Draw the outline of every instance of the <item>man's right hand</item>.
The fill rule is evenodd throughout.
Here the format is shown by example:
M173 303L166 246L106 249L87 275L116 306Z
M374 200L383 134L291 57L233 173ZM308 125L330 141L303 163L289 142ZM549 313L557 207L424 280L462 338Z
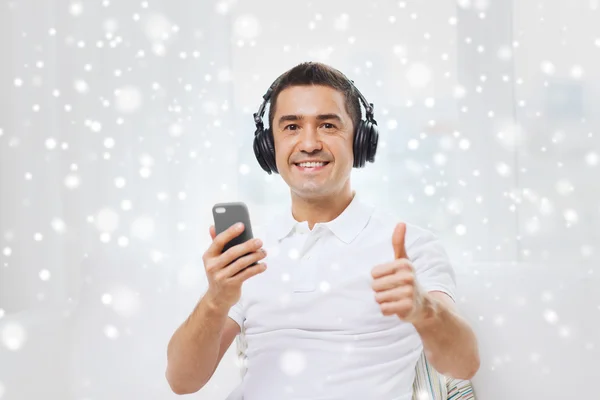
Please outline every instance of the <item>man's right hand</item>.
M227 243L242 233L244 228L234 225L220 234L216 235L214 226L211 225L209 231L213 241L202 257L209 285L206 295L211 303L218 308L229 309L240 300L242 283L249 278L265 271L267 266L262 262L250 267L248 266L266 257L266 252L261 247L263 242L256 238L230 248L223 253L223 249Z

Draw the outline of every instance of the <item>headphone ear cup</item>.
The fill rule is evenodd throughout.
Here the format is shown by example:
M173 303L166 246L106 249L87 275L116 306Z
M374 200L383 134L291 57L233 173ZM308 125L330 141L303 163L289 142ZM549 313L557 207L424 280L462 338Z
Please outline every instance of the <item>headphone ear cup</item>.
M270 129L264 130L260 129L255 132L255 134L253 146L254 152L258 162L262 169L270 174L273 172L278 173L275 161L272 133Z
M257 129L254 136L253 147L255 156L258 162L262 169L270 174L271 172L269 166L266 161L264 157L261 142L263 141L262 137L264 133L262 129Z
M368 134L366 128L366 124L364 120L361 120L355 132L353 147L354 157L353 167L358 168L364 167L366 159L367 144L366 140Z
M361 168L365 166L366 162L374 162L376 152L378 143L378 128L375 122L369 121L361 120L356 131L354 142L354 162L353 166L356 168Z
M366 143L366 161L373 163L375 161L375 157L378 145L378 127L376 122L366 122L366 127L368 131Z
M269 166L271 171L278 173L275 156L275 151L274 140L271 128L268 128L263 135L264 141L263 139L264 145L264 156L266 161Z

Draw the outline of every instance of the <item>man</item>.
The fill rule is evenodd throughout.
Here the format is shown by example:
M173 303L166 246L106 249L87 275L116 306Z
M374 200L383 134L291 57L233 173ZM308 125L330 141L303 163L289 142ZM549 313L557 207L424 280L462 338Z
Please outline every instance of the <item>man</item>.
M372 108L348 79L339 71L321 63L302 63L278 78L265 97L271 101L269 116L270 130L263 131L261 119L265 103L258 112L255 151L263 170L278 172L290 188L291 208L269 225L263 242L258 239L233 247L221 254L224 245L244 230L234 226L217 236L213 226L209 230L213 241L203 257L209 288L191 315L174 334L169 344L166 376L173 392L181 394L197 392L209 381L225 352L244 326L247 348L247 371L240 387L244 400L329 399L411 400L415 365L423 350L438 372L457 378L470 379L480 367L476 337L466 321L458 315L454 302L454 273L443 248L430 232L404 222L396 223L386 214L363 202L350 183L351 169L373 160L377 141L376 123L372 117ZM367 121L361 120L360 99L367 108Z

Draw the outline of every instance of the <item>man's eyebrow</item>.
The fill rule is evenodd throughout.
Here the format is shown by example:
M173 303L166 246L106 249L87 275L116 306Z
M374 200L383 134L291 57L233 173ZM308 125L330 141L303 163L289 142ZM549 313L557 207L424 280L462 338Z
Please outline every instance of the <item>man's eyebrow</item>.
M278 123L280 125L285 122L292 121L298 121L304 119L304 115L284 115L279 118ZM337 114L333 113L328 113L330 114L321 114L316 117L316 119L320 121L327 120L336 120L340 122L342 121L341 117Z
M330 114L322 114L317 116L317 119L320 120L336 120L340 122L342 121L341 117L337 114L333 113L328 113Z
M298 121L304 118L300 115L284 115L279 118L278 123L280 126L283 122L292 121Z

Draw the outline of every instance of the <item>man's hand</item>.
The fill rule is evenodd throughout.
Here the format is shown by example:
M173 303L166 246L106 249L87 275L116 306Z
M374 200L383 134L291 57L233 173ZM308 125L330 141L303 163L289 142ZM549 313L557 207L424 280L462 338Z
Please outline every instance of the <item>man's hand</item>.
M374 280L371 286L375 292L375 299L380 305L382 313L387 316L394 315L407 322L414 323L426 317L426 306L427 298L416 280L416 274L406 252L405 245L406 224L400 223L396 225L392 238L392 244L396 259L392 262L379 265L373 268L371 273Z
M266 258L266 251L261 248L263 242L256 238L234 246L223 252L225 245L243 232L244 228L243 224L235 224L217 236L214 226L210 225L209 232L213 241L202 257L209 285L206 295L212 304L229 309L240 299L242 283L251 277L266 271L265 263L252 264Z

